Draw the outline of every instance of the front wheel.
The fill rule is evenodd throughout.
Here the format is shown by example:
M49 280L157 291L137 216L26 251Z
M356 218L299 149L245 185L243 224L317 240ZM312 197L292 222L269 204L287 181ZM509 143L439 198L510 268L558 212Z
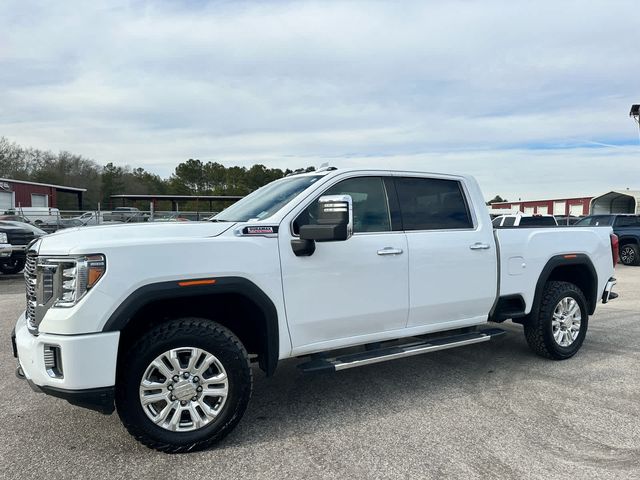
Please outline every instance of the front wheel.
M195 318L185 318L164 323L148 332L133 345L121 362L116 389L116 405L119 415L128 431L138 440L149 447L170 453L180 453L208 448L228 434L240 420L246 409L252 391L252 375L247 352L238 338L226 328L210 320Z
M576 354L581 347L587 332L588 322L587 304L583 293L577 286L569 282L557 281L550 281L545 285L542 295L542 300L537 312L533 312L524 324L524 331L527 342L531 349L539 355L553 359L560 360L569 358Z
M0 262L0 271L4 274L14 274L18 273L23 270L26 262L26 258L12 256L7 260Z

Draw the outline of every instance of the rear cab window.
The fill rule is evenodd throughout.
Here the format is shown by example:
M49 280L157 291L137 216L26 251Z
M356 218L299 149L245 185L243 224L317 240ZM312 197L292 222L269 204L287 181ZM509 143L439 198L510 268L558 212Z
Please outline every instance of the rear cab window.
M553 217L547 216L542 216L538 217L534 216L532 217L521 217L519 225L522 226L527 227L527 226L531 227L535 226L538 227L557 226L557 224Z

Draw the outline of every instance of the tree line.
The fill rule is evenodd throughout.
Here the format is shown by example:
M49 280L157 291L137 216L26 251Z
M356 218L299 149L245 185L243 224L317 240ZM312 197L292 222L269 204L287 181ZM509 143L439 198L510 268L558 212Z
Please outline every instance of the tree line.
M111 162L101 166L93 160L64 150L58 153L21 146L4 137L0 137L0 178L30 181L83 188L87 189L84 195L84 209L95 209L99 202L104 210L113 207L111 195L122 194L239 195L245 195L265 184L289 174L292 170L273 169L257 163L250 168L234 166L228 168L217 162L190 159L177 165L172 175L168 178L163 178L140 167L121 166L115 165ZM77 208L75 196L59 194L57 205L61 210ZM181 205L181 209L188 209L196 205Z

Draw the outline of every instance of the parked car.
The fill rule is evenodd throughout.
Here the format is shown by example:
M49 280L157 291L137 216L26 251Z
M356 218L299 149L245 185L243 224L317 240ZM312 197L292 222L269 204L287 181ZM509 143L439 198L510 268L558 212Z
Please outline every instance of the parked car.
M54 221L41 223L39 226L44 230L50 233L54 232L61 229L77 227L85 225L79 220L74 218L59 218Z
M123 222L132 223L146 221L148 217L148 215L142 212L138 208L132 207L116 207L113 211L109 212L104 212L103 217L105 221L116 222Z
M86 212L79 216L73 217L72 219L80 222L81 225L86 226L99 225L103 224L116 223L122 223L114 220L105 219L105 212L89 211L91 212ZM111 214L107 212L108 219L111 215Z
M602 215L592 215L585 217L576 223L574 226L610 226L619 239L619 254L620 262L626 265L640 265L640 215L630 214L604 214Z
M27 217L20 215L10 214L8 215L0 215L0 221L15 221L29 224L33 224L32 223Z
M26 256L27 309L16 322L14 342L19 375L35 389L108 414L115 409L133 437L150 447L167 452L188 452L208 447L227 435L242 418L252 393L252 360L271 377L281 359L309 357L299 366L303 373L336 371L487 341L505 332L486 323L510 320L523 325L526 341L535 353L553 360L569 359L579 351L598 303L615 299L613 274L618 252L617 238L609 228L494 229L478 183L468 176L392 171L329 169L285 177L261 188L215 216L211 222L154 223L68 230L38 240Z
M555 218L551 215L536 214L532 215L530 214L516 213L518 214L504 215L497 217L492 222L494 227L541 227L556 226L558 225Z
M4 274L14 274L20 272L24 267L26 259L25 251L28 244L36 238L46 235L46 232L34 226L22 222L10 221L0 221L0 272Z
M4 212L5 215L15 215L27 218L29 222L38 225L40 224L54 221L60 217L60 213L58 208L48 207L16 207L18 208L11 209Z

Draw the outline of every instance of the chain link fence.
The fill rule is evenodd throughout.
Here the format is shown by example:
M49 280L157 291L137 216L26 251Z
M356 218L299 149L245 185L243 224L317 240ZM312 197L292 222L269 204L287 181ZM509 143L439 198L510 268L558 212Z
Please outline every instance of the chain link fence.
M168 211L142 210L132 207L117 207L112 210L105 211L101 210L59 210L55 208L22 208L18 207L0 212L0 221L5 220L22 222L30 224L50 233L66 228L114 224L152 222L181 222L204 221L208 219L219 212Z

